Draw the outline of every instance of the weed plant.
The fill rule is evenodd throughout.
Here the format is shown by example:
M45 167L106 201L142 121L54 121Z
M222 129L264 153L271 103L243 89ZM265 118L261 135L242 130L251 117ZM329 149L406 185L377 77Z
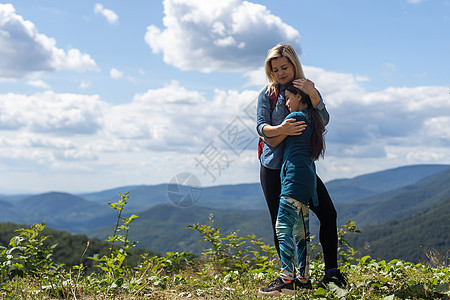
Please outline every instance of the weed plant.
M43 242L52 238L41 233L46 223L33 225L29 228L18 229L18 235L12 238L8 247L0 247L0 299L254 299L259 298L257 290L278 276L280 264L274 247L268 245L254 235L239 236L239 231L222 234L219 227L215 226L212 214L205 224L193 224L187 228L199 231L206 246L202 256L197 257L187 252L168 252L164 255L143 254L137 267L127 266L127 258L136 243L128 240L129 225L139 216L133 215L126 218L123 214L129 195L121 193L118 202L108 204L118 213L112 236L106 240L110 242L109 255L95 255L91 257L95 264L95 270L87 270L81 262L86 252L80 254L80 263L68 269L53 262L52 253L56 246ZM298 291L294 296L280 295L278 299L450 299L450 270L447 259L435 252L428 253L430 260L428 264L415 264L395 259L391 261L377 261L369 256L358 258L356 252L347 241L348 234L358 234L355 222L350 221L338 231L340 269L347 277L349 284L346 289L341 289L331 283L327 289L316 288L318 281L324 276L324 266L322 254L318 252L311 261L311 278L314 288L310 291ZM319 245L313 245L313 249L317 249Z

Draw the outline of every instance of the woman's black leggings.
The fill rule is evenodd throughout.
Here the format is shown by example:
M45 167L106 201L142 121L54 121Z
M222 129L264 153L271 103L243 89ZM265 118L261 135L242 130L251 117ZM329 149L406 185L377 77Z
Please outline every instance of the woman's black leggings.
M309 208L317 215L320 222L319 239L323 250L325 266L325 270L337 268L337 251L338 243L336 218L337 220L337 212L325 186L320 178L317 175L317 188L319 204L318 206ZM272 224L275 246L279 256L279 246L275 230L275 226L277 218L280 199L281 187L280 170L269 169L261 165L260 174L260 180L263 191L269 210Z

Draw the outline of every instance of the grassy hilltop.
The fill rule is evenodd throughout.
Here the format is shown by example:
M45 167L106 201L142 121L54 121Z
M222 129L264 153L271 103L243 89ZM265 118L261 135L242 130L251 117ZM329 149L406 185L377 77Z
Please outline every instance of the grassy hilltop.
M17 230L7 246L0 249L1 275L0 298L5 299L255 299L259 288L278 276L279 264L273 248L267 245L254 235L239 236L239 232L223 233L215 224L212 216L202 224L192 224L188 230L196 230L207 245L202 256L195 256L187 252L169 252L163 255L147 252L133 252L135 243L129 240L130 224L136 220L136 215L122 216L129 195L124 194L120 200L110 204L117 214L116 225L106 243L94 242L102 247L88 253L91 245L81 236L74 240L77 246L71 245L75 256L79 254L79 263L72 261L65 266L55 261L53 255L58 247L50 236L44 234L45 224L38 224ZM279 295L279 299L448 299L450 295L449 283L450 275L448 257L434 251L427 252L429 260L419 265L396 259L388 261L374 259L369 256L356 258L357 253L348 241L349 237L358 233L354 222L347 222L339 231L340 269L346 274L349 284L348 289L342 289L330 284L327 290L315 287L310 291L298 291L295 296ZM323 275L323 262L319 251L311 263L311 280L316 285ZM60 241L68 239L56 233L52 232ZM89 255L91 264L84 263Z

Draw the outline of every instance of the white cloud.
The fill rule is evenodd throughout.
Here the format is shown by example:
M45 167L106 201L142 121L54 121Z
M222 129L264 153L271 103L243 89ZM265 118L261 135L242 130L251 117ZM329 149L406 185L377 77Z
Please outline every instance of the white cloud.
M30 173L38 172L40 176L42 171L49 169L59 172L70 164L70 172L86 169L86 162L91 162L98 159L97 153L90 150L82 144L75 143L72 139L55 137L42 134L21 133L11 138L4 138L0 143L0 163L11 167L12 170L21 171L27 170L21 175L26 176ZM36 178L30 182L35 182L40 178Z
M117 24L118 22L119 17L118 16L115 12L109 9L104 8L102 4L97 3L94 7L94 12L103 16L107 19L108 23L113 24Z
M123 72L122 72L115 68L112 68L110 71L110 76L114 79L119 79L123 77Z
M418 4L422 2L424 0L407 0L408 3L414 4Z
M166 182L177 173L188 170L202 177L203 184L214 184L258 181L258 164L256 156L256 137L238 157L219 137L231 133L226 130L238 118L255 132L255 119L247 117L244 108L255 106L259 90L216 90L212 96L207 97L198 91L185 88L174 80L169 85L137 94L129 102L115 105L108 104L95 95L59 94L50 91L30 95L6 94L0 95L0 163L12 170L19 168L47 170L53 183L60 180L51 174L52 171L77 173L81 181L91 178L93 184L97 182L94 177L108 178L103 184L117 185L140 182ZM305 66L305 72L321 92L331 116L326 137L327 149L325 160L318 162L319 173L324 180L347 177L403 165L422 163L450 163L450 137L448 129L450 125L450 104L447 87L427 86L412 88L390 88L376 92L367 92L360 85L357 75L331 72L318 68ZM212 183L196 161L212 143L233 162L217 181ZM92 189L100 188L96 183ZM84 184L83 189L91 188Z
M11 130L21 130L32 133L44 133L60 135L93 134L102 127L103 111L107 105L99 100L98 96L89 96L73 94L57 94L51 91L47 91L29 96L17 94L6 94L0 95L0 130L4 129Z
M184 88L179 83L174 81L168 86L138 94L127 104L109 105L99 99L98 95L60 94L49 91L34 94L30 96L10 93L0 95L0 132L14 140L16 135L26 134L27 140L36 135L36 140L26 146L42 148L45 144L37 141L71 137L75 140L83 140L83 149L99 152L141 151L145 150L164 151L183 148L198 149L202 147L216 136L237 116L246 117L241 110L256 98L256 91L216 91L213 99L207 99L198 92ZM197 133L192 135L192 129Z
M352 74L327 71L320 68L309 66L304 66L303 68L306 77L312 80L322 95L326 95L327 99L326 103L328 107L340 106L344 102L348 101L351 99L359 99L365 94L365 90L359 85L360 79L359 81L360 76L356 76ZM330 101L330 97L334 100Z
M94 60L87 54L83 54L77 49L69 49L67 52L55 46L56 44L55 40L39 33L34 24L30 21L24 20L22 16L16 14L12 4L0 4L0 58L0 78L21 78L35 73L52 71L65 69L81 71L94 70L97 68Z
M60 70L64 69L80 71L98 70L94 60L87 54L83 54L77 49L69 49L66 53L63 49L54 48L54 54L53 59L54 57L53 65L56 70Z
M436 139L437 139L438 144L440 142L445 142L444 145L446 144L450 144L450 117L446 116L441 116L437 117L432 117L426 120L423 125L423 131L428 132L430 136Z
M207 99L197 91L188 90L175 81L160 89L149 90L145 93L136 95L131 103L123 104L112 107L105 116L105 129L111 136L122 139L132 140L135 145L139 139L153 150L172 150L178 148L196 148L204 146L226 127L236 116L243 115L242 109L251 101L256 98L256 92L252 91L239 92L235 91L215 91L214 99ZM195 135L190 134L195 130Z
M328 152L331 156L353 158L357 157L366 158L375 157L381 160L391 157L392 151L397 151L398 147L412 149L420 147L450 147L450 139L448 135L448 115L450 115L450 103L445 87L431 87L403 88L390 88L379 92L369 93L365 92L358 98L351 97L345 98L346 94L340 95L325 95L325 100L328 105L331 118L327 134ZM412 162L404 159L411 153L403 150L403 155L395 155L399 162L407 164ZM333 102L338 98L337 105ZM430 160L435 156L429 156Z
M183 70L198 70L203 72L222 71L249 71L262 64L266 55L266 51L281 41L298 47L300 35L297 30L286 24L278 17L272 14L265 6L244 1L238 0L210 1L164 0L164 6L165 16L163 20L165 28L162 30L154 25L150 25L145 36L145 40L154 53L162 53L165 62Z
M264 66L260 67L260 68L246 72L243 74L248 80L245 84L246 87L261 87L268 83L265 73Z
M50 89L50 87L47 83L42 80L30 80L26 83L29 85L40 88L45 89Z

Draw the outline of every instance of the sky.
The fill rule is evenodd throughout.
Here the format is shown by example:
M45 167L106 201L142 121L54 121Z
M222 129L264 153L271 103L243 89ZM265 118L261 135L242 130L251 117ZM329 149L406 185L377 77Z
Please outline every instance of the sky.
M291 44L299 55L306 77L313 81L322 95L330 116L326 137L327 148L325 158L317 162L317 173L326 182L406 165L425 164L450 164L450 0L381 0L375 1L335 0L257 0L251 1L231 0L97 1L21 0L0 3L0 194L57 191L80 193L138 184L150 185L177 182L189 183L188 178L193 178L202 186L259 182L259 163L257 158L256 101L258 94L267 82L263 68L267 51L278 43Z

